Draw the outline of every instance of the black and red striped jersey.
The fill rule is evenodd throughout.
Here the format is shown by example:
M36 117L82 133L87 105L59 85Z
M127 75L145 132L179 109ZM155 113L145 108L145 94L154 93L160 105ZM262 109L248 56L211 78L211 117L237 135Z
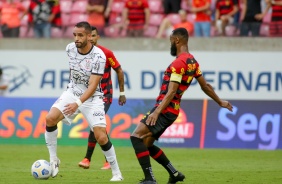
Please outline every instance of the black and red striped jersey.
M161 103L168 91L169 82L173 81L179 83L179 86L175 95L168 106L166 107L162 113L166 113L169 112L178 115L179 113L181 98L184 93L190 85L194 77L195 78L200 77L202 74L198 63L192 55L188 53L182 53L169 65L164 74L160 91L159 95L156 100L156 105L154 106L157 106Z
M225 15L233 11L235 5L238 5L238 0L217 0L216 3L216 9L220 11L219 12L220 16L219 17L223 15Z
M126 0L125 3L125 8L129 9L128 10L128 18L129 22L128 29L143 29L145 22L145 9L148 8L149 8L148 1L146 0Z
M272 15L271 20L274 21L282 21L282 6L280 5L272 5ZM275 2L280 2L281 4L282 0L275 0Z
M112 51L102 46L98 45L97 47L99 47L104 53L106 57L106 62L105 67L104 74L101 81L101 87L104 93L104 102L107 103L112 103L112 98L113 92L111 76L111 68L116 69L120 67L120 63L117 60L115 56Z

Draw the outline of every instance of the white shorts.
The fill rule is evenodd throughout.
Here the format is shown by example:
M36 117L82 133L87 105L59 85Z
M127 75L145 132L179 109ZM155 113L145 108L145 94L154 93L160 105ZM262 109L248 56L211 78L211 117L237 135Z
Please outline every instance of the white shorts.
M69 125L71 125L72 122L78 113L81 112L87 121L91 129L96 126L101 127L106 127L106 121L105 117L104 106L103 97L101 96L95 96L92 98L93 97L90 98L82 104L74 114L69 116L65 116L65 120L61 122L63 122ZM52 106L53 107L57 107L55 108L59 109L62 113L65 108L65 104L66 105L70 103L73 103L79 98L72 93L68 91L64 91L60 97L58 99Z

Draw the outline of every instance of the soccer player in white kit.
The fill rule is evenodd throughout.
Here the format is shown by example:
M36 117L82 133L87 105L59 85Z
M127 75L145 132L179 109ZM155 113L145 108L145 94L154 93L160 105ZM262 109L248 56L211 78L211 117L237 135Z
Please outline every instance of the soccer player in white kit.
M70 76L70 81L68 85L67 90L63 92L56 102L52 106L46 118L46 127L45 138L47 147L49 151L51 167L52 167L51 176L54 177L58 175L60 161L57 155L57 136L58 132L57 127L58 122L59 122L65 118L65 123L71 124L78 110L83 114L94 133L97 141L101 147L106 158L111 166L113 176L110 181L119 181L123 180L117 161L114 147L108 138L106 132L106 123L103 98L103 92L100 86L100 82L103 75L106 61L106 58L102 50L90 43L92 29L88 22L79 22L74 27L73 33L75 42L68 44L66 48L66 51L69 58Z

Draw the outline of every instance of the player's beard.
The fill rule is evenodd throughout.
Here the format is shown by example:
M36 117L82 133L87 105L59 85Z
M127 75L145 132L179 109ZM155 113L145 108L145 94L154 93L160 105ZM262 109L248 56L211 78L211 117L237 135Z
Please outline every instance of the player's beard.
M83 42L77 43L75 43L77 48L83 48L87 45L87 41Z
M170 50L170 54L173 56L176 56L177 54L177 48L175 43L172 43L171 46Z
M97 40L96 43L94 40L90 40L90 42L92 45L96 45L97 44Z

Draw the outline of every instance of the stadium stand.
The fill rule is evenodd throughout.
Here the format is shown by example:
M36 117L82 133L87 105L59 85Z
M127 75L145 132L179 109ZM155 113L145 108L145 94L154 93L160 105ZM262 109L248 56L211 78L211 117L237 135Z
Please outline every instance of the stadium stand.
M63 29L52 28L51 35L55 38L63 37L68 38L72 38L72 33L73 25L78 22L87 20L86 8L88 0L60 0L61 9L62 25ZM171 14L165 15L162 0L148 0L150 12L151 12L148 30L145 31L144 36L149 37L154 37L156 34L162 20L166 17L174 24L180 22L180 18L178 14ZM105 26L104 31L104 35L107 37L124 37L126 33L125 30L121 31L120 26L113 26L111 25L121 24L122 18L122 11L126 0L114 0L112 4L107 26ZM29 29L27 21L28 17L26 16L21 20L20 37L23 38L32 38L33 34L32 29ZM269 36L269 26L271 19L271 11L264 18L260 30L260 35L264 37ZM190 7L187 5L186 0L182 0L181 5L182 9L186 10L187 14L187 20L193 24L195 20L195 14L190 13ZM239 32L238 28L234 25L228 25L226 28L226 36L232 37L239 36ZM30 0L17 0L21 1L24 7L28 8ZM211 0L211 7L213 13L215 9L215 4L216 0ZM211 36L216 36L215 28L212 25L211 30ZM7 0L0 0L0 6L4 2ZM0 32L0 38L2 38L2 34Z
M32 29L27 26L21 26L20 31L20 38L34 38L34 36L33 29Z
M81 13L72 12L70 15L69 26L72 26L79 22L83 21L87 21L87 17L88 18L87 14Z
M75 1L74 1L71 7L71 13L79 13L84 14L86 13L87 1L81 0L77 0Z
M260 30L260 34L261 36L265 36L265 37L269 36L269 25L271 21L271 13L268 12L264 18L263 19L262 26L261 24Z
M56 27L52 27L51 30L51 37L54 38L62 38L63 36L63 31L65 31L61 29Z
M185 0L182 0L181 3L181 9L182 9L188 12L190 11L190 8L187 4Z
M120 28L115 26L108 26L110 27L106 27L104 30L104 34L108 37L110 37L115 38L120 37Z
M150 0L148 1L150 12L153 13L162 13L162 14L164 13L164 9L162 4L162 0Z
M150 17L149 24L153 26L159 26L161 23L164 17L164 15L162 14L151 14Z
M61 9L61 13L64 14L69 14L71 11L73 2L70 0L60 0Z
M145 29L144 36L149 37L155 37L158 31L158 26L152 26L150 24L146 30Z
M124 1L114 1L111 7L111 13L116 13L121 14L124 6Z
M172 14L169 14L165 17L168 18L174 26L174 24L177 24L181 22L181 18L180 18L179 14L175 13L170 13Z
M30 4L30 0L22 0L21 2L24 7L27 8L28 8L29 4Z

